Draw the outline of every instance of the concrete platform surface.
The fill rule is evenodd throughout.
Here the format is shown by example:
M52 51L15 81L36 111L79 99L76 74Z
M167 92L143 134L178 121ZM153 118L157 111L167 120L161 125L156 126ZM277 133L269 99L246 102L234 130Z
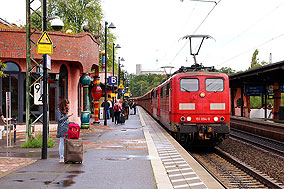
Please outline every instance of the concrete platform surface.
M178 143L141 108L139 106L139 115L131 115L124 125L115 125L109 118L107 126L90 124L90 130L82 130L80 138L82 138L84 143L84 159L82 164L69 164L59 163L58 146L59 139L55 138L55 133L50 133L56 144L55 147L48 149L48 156L47 160L41 160L41 149L23 149L18 146L24 141L23 136L17 139L17 144L7 149L5 139L0 140L0 188L60 188L64 187L73 188L121 188L125 189L143 188L150 189L159 188L163 189L170 188L223 188L209 174L194 161Z

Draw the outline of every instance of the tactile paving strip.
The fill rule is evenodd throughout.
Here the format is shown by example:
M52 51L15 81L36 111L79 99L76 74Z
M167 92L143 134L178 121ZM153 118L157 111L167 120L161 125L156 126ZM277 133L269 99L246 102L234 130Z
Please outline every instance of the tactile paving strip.
M169 177L170 180L174 188L182 189L189 188L199 189L203 188L207 188L207 187L190 166L179 153L170 142L166 137L160 128L161 126L150 116L142 108L138 109L144 118L146 126L154 142L160 157Z

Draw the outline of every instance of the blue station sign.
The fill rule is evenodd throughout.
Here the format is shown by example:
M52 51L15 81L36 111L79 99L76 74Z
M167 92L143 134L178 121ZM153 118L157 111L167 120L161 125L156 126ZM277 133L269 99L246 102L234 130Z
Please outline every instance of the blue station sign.
M108 80L109 78L109 85L117 85L117 77L115 76L109 76Z
M263 93L265 93L265 86L245 86L245 95L248 96L259 96Z

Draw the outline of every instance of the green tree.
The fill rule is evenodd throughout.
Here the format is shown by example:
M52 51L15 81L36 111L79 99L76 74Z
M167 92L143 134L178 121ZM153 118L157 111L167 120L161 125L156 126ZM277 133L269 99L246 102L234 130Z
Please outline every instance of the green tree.
M98 33L99 28L98 30L99 25L102 21L103 15L101 7L100 0L49 0L48 3L48 17L58 16L63 20L64 26L65 31L69 29L71 29L74 33L78 33L83 32L83 25L88 25L89 27L89 31L92 33Z
M168 77L165 75L152 74L142 75L137 75L131 74L127 77L129 77L130 83L130 89L133 96L134 97L142 96L153 88L157 86Z
M256 68L261 67L268 64L268 63L264 61L260 62L259 63L259 58L257 57L259 53L259 51L260 50L256 49L253 54L250 67L249 66L248 70Z
M100 43L100 50L104 50L105 44L104 46L105 39L104 30L105 32L104 23L102 23L103 15L101 4L101 0L48 0L48 17L59 16L63 21L64 25L63 32L69 30L73 31L71 33L75 34L83 32L83 25L87 25L89 28L89 32L95 35L95 37L99 39ZM108 28L108 32L107 57L107 67L108 71L112 71L113 63L113 42L115 42L116 38ZM117 70L116 56L115 58L115 70ZM101 54L99 59L102 60ZM100 69L101 67L101 60L100 62Z
M224 73L228 75L230 75L236 73L236 70L231 69L233 68L227 67L223 67L218 70L216 70L217 72Z

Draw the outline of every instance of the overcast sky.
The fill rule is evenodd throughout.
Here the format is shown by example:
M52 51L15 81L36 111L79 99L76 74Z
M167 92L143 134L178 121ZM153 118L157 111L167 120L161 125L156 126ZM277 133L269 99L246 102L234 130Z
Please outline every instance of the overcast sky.
M118 56L122 57L126 60L123 64L128 72L135 73L136 64L142 64L142 70L159 70L163 66L173 66L177 69L181 66L189 66L193 63L193 59L190 53L190 47L187 40L179 40L182 36L196 34L209 35L215 38L205 40L197 57L197 62L207 66L214 66L218 68L225 67L230 67L235 70L244 70L249 67L252 55L255 49L259 50L259 60L269 62L271 52L272 54L272 62L276 62L284 60L284 53L282 49L284 42L284 26L283 22L284 14L284 0L221 0L217 5L212 2L199 2L187 0L181 1L175 0L102 0L102 6L106 21L113 22L117 28L111 31L118 37L117 43L123 48L117 50ZM1 0L0 17L5 19L10 22L19 23L25 23L25 0Z

